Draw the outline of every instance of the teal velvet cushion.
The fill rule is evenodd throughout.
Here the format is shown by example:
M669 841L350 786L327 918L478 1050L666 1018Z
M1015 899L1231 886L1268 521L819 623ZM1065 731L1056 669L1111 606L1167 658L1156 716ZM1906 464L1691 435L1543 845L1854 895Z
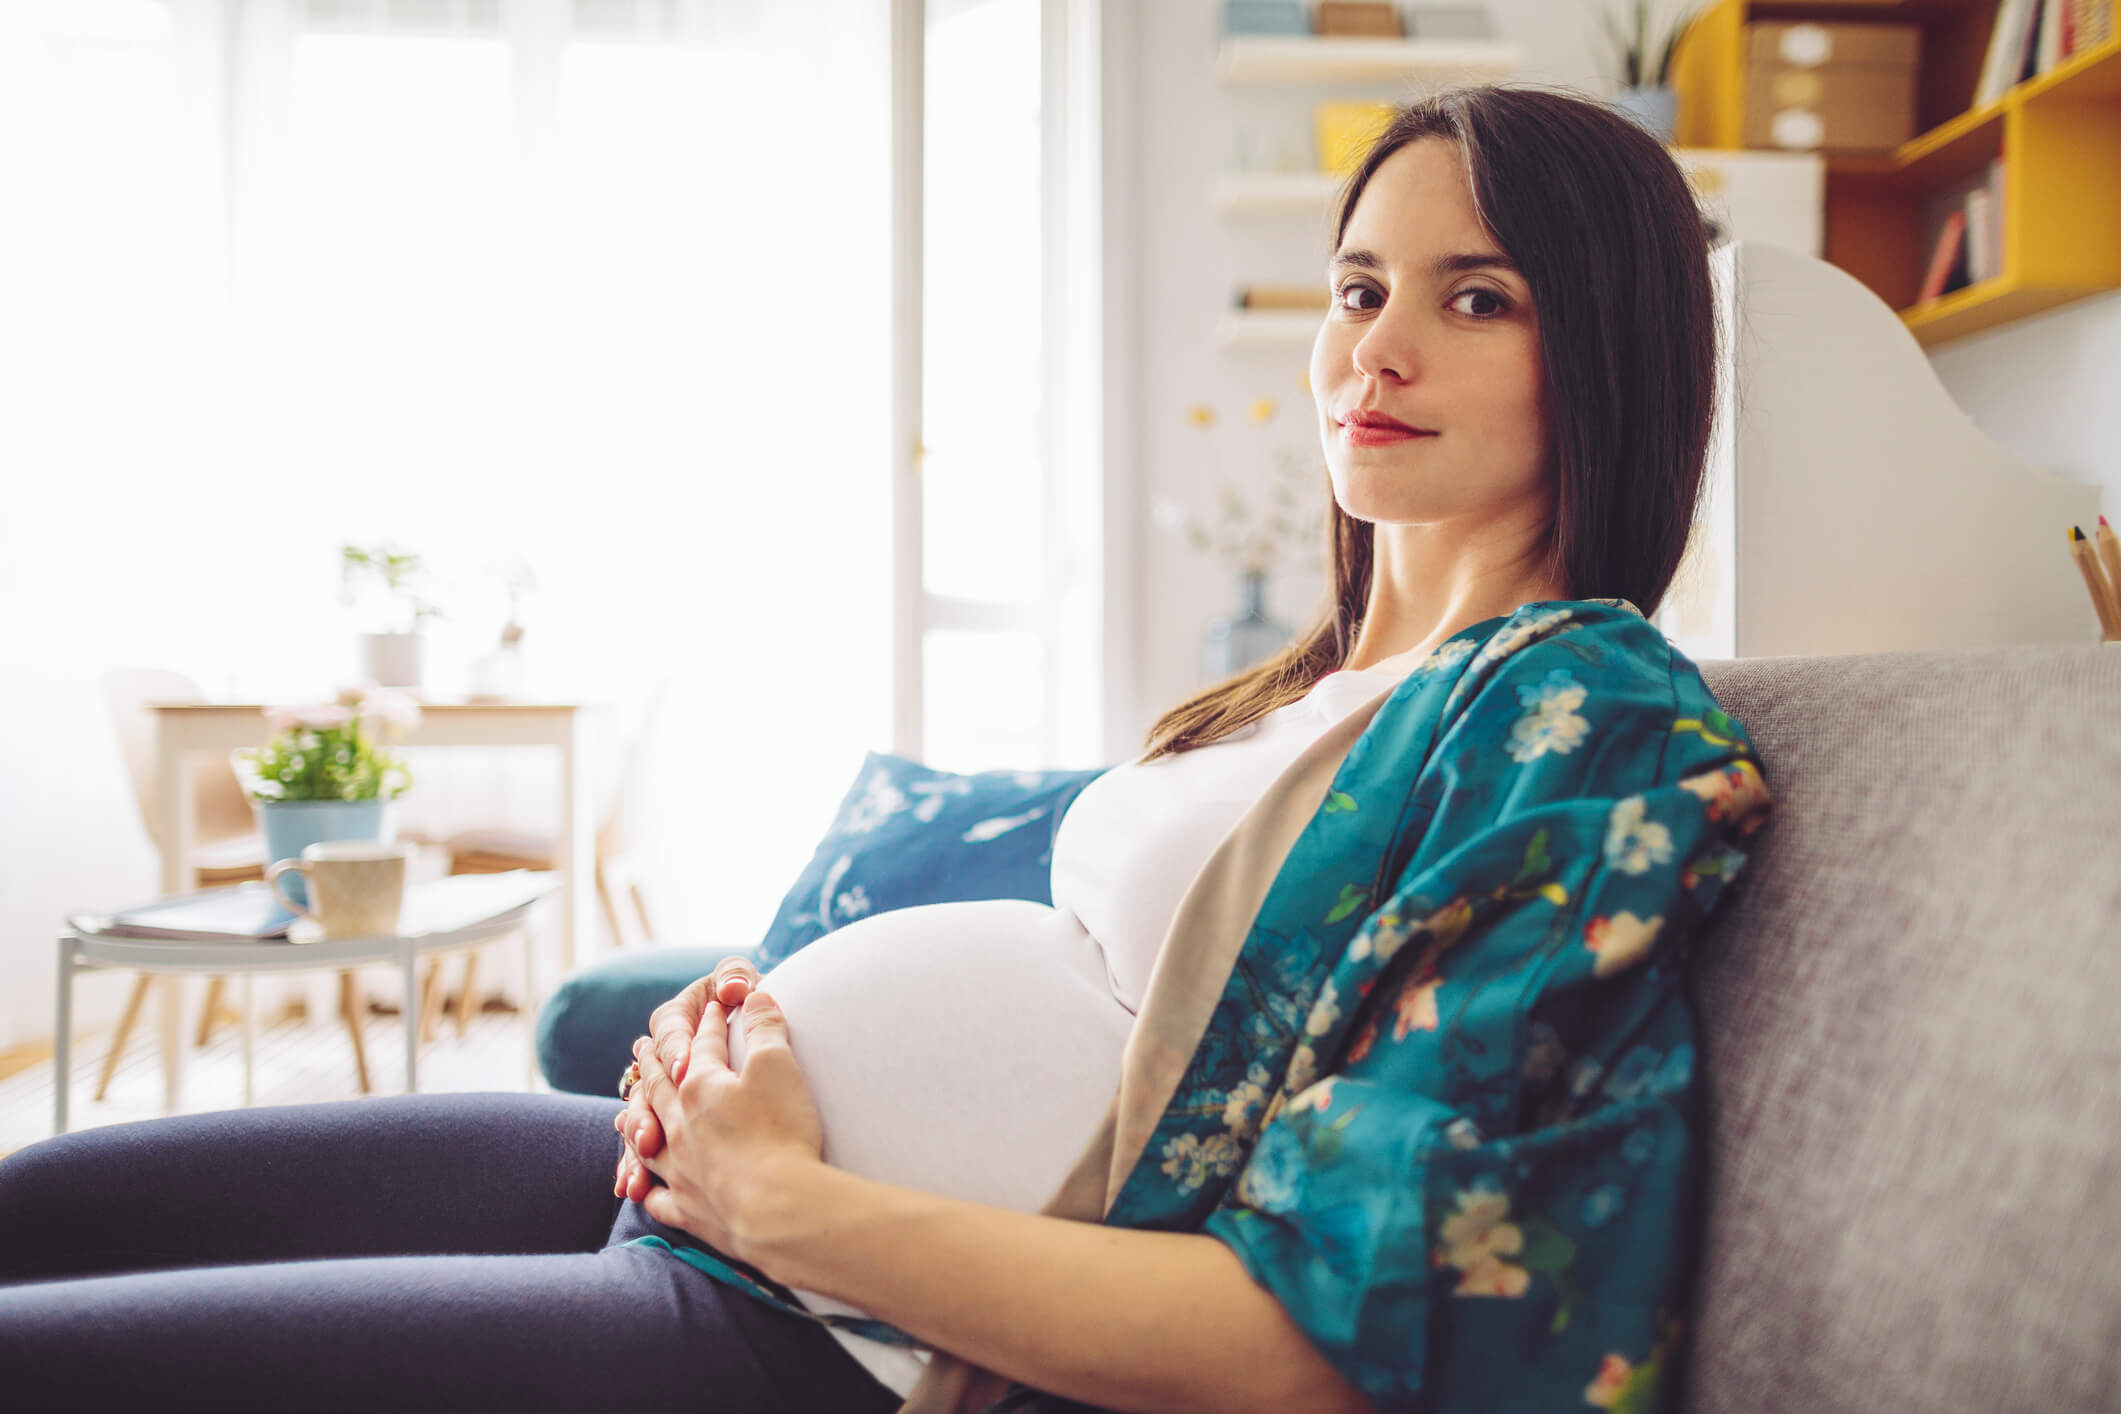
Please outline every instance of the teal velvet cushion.
M618 1079L630 1061L632 1040L646 1032L651 1011L712 969L724 957L745 952L745 948L656 947L627 952L567 980L544 1006L537 1021L536 1052L545 1081L555 1090L616 1096Z
M571 978L560 987L537 1019L537 1054L546 1080L555 1090L614 1095L634 1038L645 1033L652 1010L732 954L749 953L762 973L819 937L870 913L939 902L1017 898L1050 904L1051 850L1062 817L1076 795L1104 769L963 774L937 770L906 758L869 752L811 860L786 894L767 935L754 946L662 947L615 958Z

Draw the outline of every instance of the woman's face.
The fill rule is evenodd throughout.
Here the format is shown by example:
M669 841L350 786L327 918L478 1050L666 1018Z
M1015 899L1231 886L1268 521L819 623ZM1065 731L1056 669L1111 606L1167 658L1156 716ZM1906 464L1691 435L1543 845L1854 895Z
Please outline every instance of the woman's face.
M1309 373L1336 500L1350 517L1377 523L1481 522L1546 496L1547 428L1539 330L1528 287L1478 221L1456 143L1422 138L1396 149L1375 171L1361 194L1327 274L1334 299L1314 343ZM1432 434L1366 444L1351 440L1345 420L1356 409L1379 411Z

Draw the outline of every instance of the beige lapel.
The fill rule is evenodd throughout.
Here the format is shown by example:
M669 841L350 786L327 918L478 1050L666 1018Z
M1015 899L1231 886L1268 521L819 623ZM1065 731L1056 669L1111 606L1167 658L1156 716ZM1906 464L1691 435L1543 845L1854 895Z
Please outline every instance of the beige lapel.
M1125 1048L1118 1090L1097 1130L1042 1214L1092 1222L1101 1221L1149 1142L1206 1028L1257 913L1294 843L1316 814L1344 757L1397 685L1395 681L1331 727L1281 773L1224 838L1182 897L1147 983L1143 1002ZM1007 1390L1008 1380L939 1349L897 1414L975 1414Z

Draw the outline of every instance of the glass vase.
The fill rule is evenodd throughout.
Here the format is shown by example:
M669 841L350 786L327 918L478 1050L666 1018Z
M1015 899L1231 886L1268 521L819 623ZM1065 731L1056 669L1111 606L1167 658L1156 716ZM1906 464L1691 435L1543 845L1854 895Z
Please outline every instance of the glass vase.
M1622 89L1611 101L1611 106L1631 118L1660 141L1668 146L1673 142L1677 111L1677 93L1670 86L1642 86Z
M1238 612L1233 616L1213 622L1206 631L1203 650L1203 675L1207 682L1218 682L1268 659L1289 645L1293 630L1269 616L1264 605L1266 580L1264 571L1246 570L1240 574Z

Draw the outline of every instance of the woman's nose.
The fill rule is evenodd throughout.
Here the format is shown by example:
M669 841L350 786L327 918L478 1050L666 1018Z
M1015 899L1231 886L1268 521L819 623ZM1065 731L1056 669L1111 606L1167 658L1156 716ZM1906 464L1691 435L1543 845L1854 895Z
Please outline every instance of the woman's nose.
M1388 315L1381 315L1363 333L1351 351L1355 369L1365 377L1378 380L1405 381L1414 376L1417 368L1417 358L1404 320L1396 320L1387 325Z

